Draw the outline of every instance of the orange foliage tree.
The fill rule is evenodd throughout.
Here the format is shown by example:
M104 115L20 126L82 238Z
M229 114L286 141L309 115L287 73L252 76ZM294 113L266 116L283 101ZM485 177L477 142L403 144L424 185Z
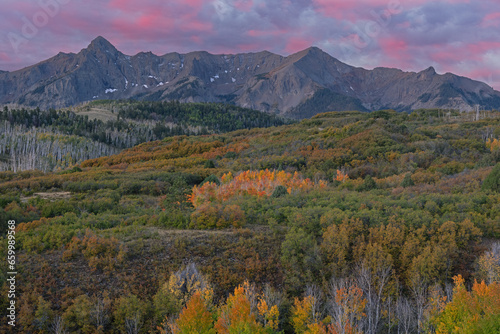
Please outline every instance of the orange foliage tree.
M216 333L223 334L238 333L242 334L265 333L273 333L277 330L279 313L277 305L271 305L265 300L264 296L258 296L255 292L254 288L247 281L243 284L235 288L234 293L228 297L226 304L221 306L219 310L219 317L215 325ZM262 322L259 322L258 318L259 314Z
M301 299L295 298L292 310L291 322L294 328L295 333L312 334L326 334L349 333L356 333L354 332L338 331L338 326L332 325L333 324L327 325L324 324L334 319L329 316L322 320L318 318L319 314L314 311L317 301L314 296L309 295Z
M293 307L292 308L292 313L291 322L296 333L305 333L308 329L314 322L312 318L313 296L307 296L302 299L295 298Z
M256 320L256 315L251 312L251 305L246 293L244 286L239 286L234 290L234 294L230 295L227 300L225 305L222 306L220 310L220 315L215 325L217 332L221 334L240 333L265 333L264 329Z
M273 304L270 308L266 300L262 296L259 298L259 302L257 306L260 317L261 316L264 323L264 327L273 330L277 330L278 328L278 321L279 313L278 306Z
M367 301L363 296L363 292L357 285L345 280L343 280L336 285L332 285L332 292L334 299L332 314L332 322L328 327L328 332L334 334L353 334L360 333L357 324L365 315L364 311Z
M220 185L209 182L205 183L200 187L194 186L192 193L188 198L195 208L207 202L222 202L236 196L247 195L262 197L270 197L277 186L283 186L287 188L288 193L311 190L314 186L325 187L326 183L320 180L317 185L308 178L304 179L296 171L294 174L282 171L271 171L267 169L259 171L245 171L235 176L230 172L222 176Z
M214 328L214 320L213 315L209 308L200 291L196 291L186 305L179 315L179 317L171 327L174 334L189 334L193 333L208 334L215 334L216 332Z
M338 170L336 172L335 181L341 182L345 182L349 177L344 171Z
M491 152L496 151L500 149L500 142L499 140L495 138L495 139L488 138L486 142L486 146Z
M493 333L500 333L500 282L494 282L488 286L484 281L479 283L475 280L471 292L467 291L462 276L460 275L454 277L455 284L453 297L453 301L446 305L443 312L433 321L437 329L435 333Z

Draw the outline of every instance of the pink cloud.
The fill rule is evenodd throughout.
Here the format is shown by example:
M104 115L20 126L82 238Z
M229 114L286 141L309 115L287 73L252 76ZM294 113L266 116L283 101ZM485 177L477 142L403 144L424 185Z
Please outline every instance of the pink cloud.
M262 46L258 43L241 43L237 45L238 49L244 51L242 52L260 51Z
M482 22L482 26L487 27L495 27L500 25L500 12L493 12L495 13L491 13L485 16Z
M233 6L240 11L247 12L251 10L253 6L253 0L236 0L235 2L234 0Z
M291 53L297 52L305 49L311 46L313 42L309 39L304 38L300 37L292 37L290 38L289 38L285 47L285 51Z
M194 41L194 43L199 45L200 44L202 43L202 38L199 36L191 36L190 38L193 43Z
M253 37L259 37L267 35L269 33L266 31L260 30L256 30L252 29L247 32L247 35Z
M407 29L411 27L411 22L407 21L400 23L397 24L397 28L400 29Z
M383 59L382 63L384 66L393 67L406 68L411 67L411 60L412 58L409 51L409 47L406 41L402 39L391 37L381 38L378 42L380 46L386 57Z
M153 29L160 27L164 29L168 28L166 29L174 27L170 20L164 20L160 12L156 12L154 13L150 13L142 15L137 19L134 25L136 25L135 28L144 29L154 28Z
M324 16L334 18L340 20L346 20L353 21L361 19L373 19L373 12L375 9L389 15L396 15L407 9L432 2L428 0L360 0L356 1L334 0L312 0L316 11ZM440 1L452 4L467 3L471 0L442 0Z
M496 75L500 75L500 70L493 70L485 68L476 68L464 72L466 76L471 77L487 79L494 74Z
M356 3L353 1L347 1L339 0L341 1L333 0L313 0L313 2L316 6L317 10L321 12L325 16L334 18L339 19L345 18L345 14L346 10L351 10L357 7Z
M206 2L205 0L174 0L170 2L174 2L187 8L191 8L189 9L194 10L201 8ZM155 1L154 1L155 3L157 2ZM132 1L134 0L130 0Z
M25 16L30 17L36 12L39 10L39 7L34 4L34 3L27 1L3 0L5 1L2 1L2 6L4 6L9 9L10 14L11 13L20 13Z
M181 40L186 41L194 41L197 46L203 44L203 37L207 39L213 28L212 22L200 19L199 14L202 9L203 0L191 0L183 1L179 0L166 2L159 6L152 6L147 4L152 0L147 0L139 7L137 1L133 0L112 0L108 6L120 10L121 15L115 17L112 21L113 31L119 35L119 45L121 42L129 44L131 40L142 40L154 42L158 42L162 40L168 40L175 41L171 45L181 44ZM156 52L162 53L165 50L156 50Z
M500 48L500 41L480 41L467 45L466 49L472 53L470 54L477 56L481 55L490 50L492 50Z
M209 34L213 30L213 26L212 22L202 20L198 19L196 15L192 13L184 15L176 20L176 28L182 31L189 32L197 33L201 32L205 34Z
M251 37L266 37L271 35L272 36L277 36L281 35L282 36L288 33L287 32L287 31L283 29L275 30L270 30L272 31L266 30L260 30L252 29L247 32L247 35Z
M117 31L122 38L132 39L136 40L141 38L141 35L144 40L148 40L152 37L151 33L145 36L143 31L134 26L130 19L123 19L119 18L111 21L113 30Z
M439 50L430 53L429 57L435 62L442 64L451 69L457 64L467 61L481 62L484 56L488 51L500 48L500 42L492 41L479 41L481 42L464 43L449 45L434 45L432 50Z
M437 51L431 53L430 55L430 59L435 62L440 63L444 63L444 64L453 62L454 63L460 62L460 61L464 59L464 56L462 52L460 52L459 48L454 48L454 47L446 49L443 49L438 46L435 46Z
M404 8L408 8L408 5L414 6L423 4L429 2L429 0L407 0L403 1L397 0L360 0L356 1L334 0L313 0L314 6L316 8L317 12L325 16L341 20L345 20L354 21L360 19L373 19L373 11L376 9L382 13L385 15L395 15L400 13ZM447 0L450 2L456 2L467 1L469 0Z
M0 61L5 62L9 62L11 59L8 54L4 52L0 52Z
M393 38L384 38L379 40L379 44L380 44L385 53L392 56L401 54L402 52L406 52L408 48L407 42L401 39Z
M205 2L204 0L172 0L168 1L144 0L140 1L132 0L111 0L108 4L108 8L120 10L125 13L150 12L165 12L164 9L167 8L185 11L198 11L202 7Z

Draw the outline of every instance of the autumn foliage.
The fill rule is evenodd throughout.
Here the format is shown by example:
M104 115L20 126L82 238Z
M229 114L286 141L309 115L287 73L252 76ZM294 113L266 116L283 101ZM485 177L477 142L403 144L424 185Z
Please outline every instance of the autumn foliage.
M271 333L277 330L279 313L277 305L269 305L265 298L256 294L254 288L247 281L234 289L234 294L230 294L225 303L216 310L210 303L210 299L205 298L203 292L198 291L194 293L179 315L178 319L169 326L174 334L202 333L207 334L215 334L246 333L250 334L257 333Z
M178 334L188 334L192 333L209 334L215 334L215 330L213 327L213 315L209 310L204 299L203 298L201 292L197 291L193 295L186 305L186 306L181 312L178 319L173 327L173 333Z
M347 173L344 172L340 170L337 170L336 172L335 181L341 182L345 182L349 177L348 177Z
M334 299L331 304L331 315L324 319L318 318L318 313L315 309L315 306L318 302L314 296L308 295L302 299L295 298L292 310L291 322L293 326L295 333L318 334L358 334L362 333L357 327L357 323L365 316L364 312L367 302L361 289L354 284L335 287L333 293Z
M296 333L302 333L306 332L309 326L313 325L314 321L312 316L313 296L307 296L302 299L295 298L294 303L292 310L292 316L291 321L294 329Z
M215 325L217 332L221 334L238 333L264 333L263 328L256 320L256 315L251 312L251 304L245 292L245 286L239 286L234 290L234 294L230 295L225 305L221 307L220 315Z
M279 311L277 305L269 305L265 298L260 297L257 307L258 308L258 312L261 317L263 321L264 327L268 328L272 330L278 330L278 323Z
M209 228L242 227L245 223L246 219L243 211L238 204L223 205L226 200L240 196L255 196L259 198L268 198L272 196L277 188L285 188L288 194L299 192L305 192L317 187L322 188L326 186L326 182L320 181L316 184L307 178L303 179L297 171L293 174L282 171L271 171L267 169L259 171L245 171L235 176L230 172L222 176L220 184L213 182L207 182L200 186L194 186L192 192L188 197L188 199L196 209L191 215L191 222L190 227L202 229Z
M500 227L500 165L500 142L493 140L485 147L486 136L500 135L500 112L487 121L471 122L459 118L441 119L437 110L407 113L329 113L286 127L248 130L205 136L183 136L142 144L116 155L85 161L79 168L53 173L0 171L0 239L5 240L8 219L16 221L16 254L19 265L19 333L54 332L89 333L124 333L128 332L151 333L245 333L419 333L438 331L442 333L499 333ZM452 277L460 273L464 279L451 292ZM189 231L185 229L233 228L225 231ZM198 263L199 269L179 269L189 262ZM368 174L375 182L369 187L363 186ZM256 287L240 286L246 279L256 283ZM5 279L1 290L7 297L8 286ZM5 323L0 324L0 333L9 332ZM326 184L318 180L328 180L332 185L320 190ZM3 258L8 248L0 248Z
M500 332L500 282L495 282L489 285L483 281L479 284L476 280L472 287L472 291L467 291L464 280L461 275L454 276L455 285L454 290L453 301L447 304L443 312L435 321L437 329L436 333L489 333L493 334Z
M355 323L365 316L364 311L367 301L363 296L363 293L361 289L355 285L341 287L335 291L335 315L333 323L328 326L329 333L338 334L355 334L360 333Z
M119 242L115 237L108 238L104 238L97 235L88 229L82 238L76 237L76 236L72 238L63 254L62 258L65 260L69 260L80 254L82 254L88 261L89 266L94 270L101 269L112 270L121 265L125 260L126 254L126 250L122 244L121 246Z
M490 152L497 151L500 149L500 142L499 140L495 138L494 139L489 138L486 142L486 147L492 151Z
M246 220L243 210L237 204L224 206L220 204L216 204L212 205L208 204L204 204L199 206L196 211L192 213L190 226L194 228L204 229L211 228L239 227L243 226Z
M188 196L188 199L193 205L196 208L205 203L214 202L222 202L236 196L242 196L247 195L261 197L270 197L277 186L282 186L286 187L289 194L295 192L308 191L316 186L325 188L326 184L324 181L320 181L316 184L307 178L302 178L298 172L290 173L283 171L271 171L267 169L259 171L244 171L235 176L231 172L227 173L222 176L220 185L210 182L205 183L200 187L194 186L192 194Z

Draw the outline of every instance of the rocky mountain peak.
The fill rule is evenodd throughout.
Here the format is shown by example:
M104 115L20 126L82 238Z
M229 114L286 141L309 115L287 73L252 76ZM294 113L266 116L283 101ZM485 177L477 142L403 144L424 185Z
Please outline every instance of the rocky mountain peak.
M417 74L417 78L420 80L428 80L432 78L433 76L437 75L436 71L435 71L434 67L430 66L430 67L418 73Z
M310 47L308 48L293 54L287 57L287 59L292 61L296 61L303 58L316 57L320 57L324 55L325 53L320 49L316 47Z
M433 75L434 74L436 74L436 72L434 68L435 67L430 66L430 67L423 71L422 72Z
M315 46L312 46L304 50L305 51L309 54L313 55L318 54L324 54L325 52L321 49Z
M219 54L215 55L204 51L181 54L173 52L159 57L150 52L142 52L130 57L123 54L103 37L99 36L77 54L63 53L37 64L15 72L0 72L0 103L13 103L47 109L65 107L91 100L104 99L134 99L158 101L177 100L183 102L225 102L297 118L309 117L320 112L348 110L377 110L389 108L407 111L422 108L451 108L470 111L476 103L487 109L500 109L500 93L480 82L450 74L438 75L432 66L418 73L389 68L377 68L370 70L349 66L315 46L285 57L265 51L230 55Z
M115 53L119 51L107 40L103 37L99 36L93 40L89 45L86 50L91 51L104 52L108 52Z

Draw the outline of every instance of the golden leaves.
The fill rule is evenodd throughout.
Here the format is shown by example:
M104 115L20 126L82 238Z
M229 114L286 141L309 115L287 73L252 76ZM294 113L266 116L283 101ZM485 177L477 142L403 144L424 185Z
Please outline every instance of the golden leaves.
M321 188L326 186L325 182L321 181L316 184L309 179L302 178L300 174L296 172L293 174L283 171L271 171L267 169L259 171L244 171L235 176L230 172L222 176L220 186L214 183L208 182L199 187L193 187L192 194L188 196L188 200L192 203L195 208L207 202L222 202L234 197L247 195L259 197L270 197L277 186L283 186L287 188L289 193L307 191L317 186Z
M436 333L470 333L475 332L490 333L496 333L500 328L498 320L500 319L500 284L497 282L488 285L483 281L479 284L476 280L470 292L465 288L464 278L460 275L454 277L455 286L454 288L453 301L449 303L444 307L444 311L437 317L433 320L437 327Z

